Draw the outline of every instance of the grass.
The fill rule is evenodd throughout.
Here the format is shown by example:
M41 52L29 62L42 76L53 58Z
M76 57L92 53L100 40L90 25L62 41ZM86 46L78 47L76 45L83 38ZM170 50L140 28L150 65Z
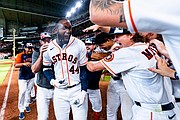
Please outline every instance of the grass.
M0 60L1 64L0 65L0 86L2 84L11 66L11 63L6 64L8 63L5 62L10 62L13 60L5 59L4 60ZM5 64L2 63L7 63Z

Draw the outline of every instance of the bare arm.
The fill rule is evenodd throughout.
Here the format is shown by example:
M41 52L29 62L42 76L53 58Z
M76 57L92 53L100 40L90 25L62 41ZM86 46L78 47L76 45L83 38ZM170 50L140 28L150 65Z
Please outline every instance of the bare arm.
M105 68L100 61L95 62L91 62L91 61L87 63L87 69L92 72L99 71L105 69Z
M31 68L33 73L37 73L40 69L42 67L43 59L43 52L45 52L47 50L48 44L45 44L41 46L40 53L38 58L34 64L33 64Z
M125 23L125 18L123 8L123 3L114 2L113 0L91 0L90 3L89 9L90 15L90 20L94 23L98 25L104 26L108 26L119 27L127 28L126 21Z
M88 32L92 30L94 32L98 30L98 29L104 32L109 33L111 27L106 26L108 27L105 26L93 25L89 27L88 27L83 30L83 32Z
M152 43L156 45L157 50L163 55L170 59L170 57L167 50L166 49L165 45L163 44L164 43L156 39L154 39L150 41L150 44L152 44Z
M158 73L162 75L163 76L172 77L170 78L175 78L174 73L175 75L175 70L172 69L168 67L165 60L161 58L157 55L155 55L155 57L157 60L157 68L148 68L149 71L150 69L150 71Z
M23 66L30 67L31 65L31 63L30 62L27 62L23 63L17 63L15 64L15 68L19 68Z

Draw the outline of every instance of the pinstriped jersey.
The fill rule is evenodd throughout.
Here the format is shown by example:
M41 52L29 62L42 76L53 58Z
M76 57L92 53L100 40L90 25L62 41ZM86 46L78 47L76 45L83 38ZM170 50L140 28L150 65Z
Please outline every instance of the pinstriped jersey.
M43 65L48 66L54 65L55 77L55 79L59 80L63 80L65 79L67 81L69 86L76 84L80 82L80 66L86 65L86 64L88 60L87 55L86 57L87 51L85 45L82 41L72 36L71 36L69 41L66 47L62 48L57 44L56 39L50 42L47 50L43 55Z
M164 42L174 66L179 75L180 75L180 52L179 48L180 44L180 21L179 23L180 17L180 11L179 7L180 5L180 1L178 0L170 0L172 1L166 0L149 0L151 1L143 0L129 0L123 2L124 12L128 29L132 32L130 33L137 32L152 32L162 34Z
M149 71L148 68L156 67L156 61L153 55L156 51L154 51L145 44L143 43L135 43L135 44L131 46L126 48L122 48L117 51L113 53L109 56L100 61L101 62L105 68L113 74L117 74L121 72L122 76L123 82L130 97L135 101L141 102L143 103L156 104L169 102L168 99L166 91L164 87L164 80L162 76L156 73Z

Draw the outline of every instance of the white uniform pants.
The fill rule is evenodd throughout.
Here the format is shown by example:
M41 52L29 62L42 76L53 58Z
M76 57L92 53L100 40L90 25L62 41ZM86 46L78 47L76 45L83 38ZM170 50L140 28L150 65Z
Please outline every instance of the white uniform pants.
M107 120L117 120L117 112L120 105L121 105L121 111L122 119L125 120L131 120L132 118L132 110L133 102L131 98L129 96L127 92L124 87L122 80L116 80L116 81L111 78L111 80L108 86L107 95Z
M86 95L86 98L83 104L79 107L78 107L73 104L74 100L74 98L76 98L81 92L81 86L80 84L76 86L71 88L65 89L61 89L55 88L54 91L54 105L55 115L57 120L69 120L70 107L71 107L73 116L73 120L87 120L88 104L88 100Z
M21 80L23 79L19 80L18 79L19 91L18 104L18 108L20 112L24 112L25 107L29 106L30 96L31 91L34 85L34 78L27 80Z
M134 105L132 111L133 109L133 116L132 120L180 120L176 118L177 116L175 112L173 111L175 110L161 111L157 112L156 110L156 112L152 110L147 109L136 105Z
M31 91L31 97L35 97L35 88L34 85Z
M48 120L49 112L49 108L50 100L53 100L54 89L49 89L37 86L37 102L36 100L37 104L38 120Z
M92 90L89 89L87 90L89 99L92 105L92 108L94 112L101 112L102 108L102 102L100 89Z

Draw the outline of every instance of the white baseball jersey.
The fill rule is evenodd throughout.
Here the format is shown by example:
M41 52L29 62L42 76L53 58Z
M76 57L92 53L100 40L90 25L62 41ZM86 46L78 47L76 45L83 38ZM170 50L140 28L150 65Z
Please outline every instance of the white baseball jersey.
M149 0L151 1L143 0L127 0L129 1L124 1L124 10L126 21L128 28L132 33L135 32L153 32L158 33L163 35L163 37L166 47L174 65L174 66L180 76L180 49L179 51L180 45L180 21L179 23L180 17L180 1L178 0L170 0L172 1L166 0Z
M102 60L101 61L101 62L105 68L113 74L117 74L121 72L123 81L127 91L131 98L135 101L141 102L143 103L154 104L165 103L169 102L168 99L167 95L165 91L163 77L160 75L156 73L149 71L148 68L155 67L156 67L156 61L153 55L153 50L149 48L147 44L143 43L135 43L135 44L131 46L126 48L122 48Z
M49 66L52 64L54 64L55 78L58 80L63 80L63 79L67 80L69 86L76 84L78 84L80 81L80 71L79 66L82 66L86 64L88 60L87 55L86 57L87 51L85 45L82 41L76 38L71 36L68 45L63 48L62 48L57 44L56 40L51 41L49 44L47 52L46 51L44 55L43 53L43 63L45 66Z

